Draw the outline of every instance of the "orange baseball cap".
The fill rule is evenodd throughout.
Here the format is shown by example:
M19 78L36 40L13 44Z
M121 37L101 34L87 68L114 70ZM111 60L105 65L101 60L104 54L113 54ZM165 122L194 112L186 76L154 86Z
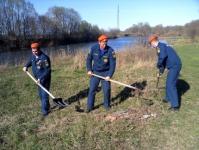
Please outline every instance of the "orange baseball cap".
M103 41L105 41L103 42L108 41L108 36L107 36L104 34L103 34L99 36L98 39L99 42Z
M37 42L33 43L32 42L31 47L32 49L36 49L39 48L40 44L39 46L39 43L35 43Z
M149 44L151 44L152 41L157 41L158 40L158 36L154 34L152 35L150 35L148 39Z

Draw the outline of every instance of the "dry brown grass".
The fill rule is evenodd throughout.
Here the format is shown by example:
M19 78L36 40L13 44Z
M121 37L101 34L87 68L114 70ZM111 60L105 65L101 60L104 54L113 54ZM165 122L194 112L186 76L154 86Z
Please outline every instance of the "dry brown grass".
M151 50L148 48L140 45L136 45L132 47L128 47L121 49L122 50L116 53L117 64L117 68L123 69L121 68L128 66L129 64L133 64L133 69L135 70L139 68L146 67L154 67L155 59L156 57L155 50ZM75 54L71 54L61 53L58 55L53 57L51 56L52 59L55 64L59 62L56 61L68 61L69 59L72 60L72 65L71 65L73 69L80 69L86 66L85 65L87 55L88 54L81 50L78 50ZM71 58L73 59L70 59Z
M52 64L56 66L60 66L60 64L63 65L69 64L69 65L72 70L79 69L83 68L85 66L86 56L87 54L83 51L81 49L77 50L77 52L72 53L68 53L63 49L58 49L59 53L55 54L51 54L49 55L51 59Z
M2 71L7 68L8 65L0 65L0 71Z
M81 51L78 51L73 58L73 66L72 64L73 69L80 69L84 67L85 65L86 60L86 56L85 52Z
M129 64L133 64L133 69L135 69L143 67L154 67L155 57L155 51L153 50L148 50L150 49L141 45L135 45L132 47L126 47L122 49L116 53L117 61L117 68L123 69L121 68L128 66ZM55 66L62 64L70 64L71 69L80 69L84 67L85 67L85 65L87 54L86 52L80 49L73 53L68 54L65 50L66 49L59 49L58 48L57 53L50 53L48 54L51 60L52 65L56 65ZM26 58L25 60L21 60L16 64L19 65L24 65L26 62ZM6 64L4 65L0 65L0 69L8 68L7 67L8 65Z
M136 45L133 47L124 48L124 50L120 52L117 53L117 66L118 68L122 68L128 66L128 64L133 64L132 68L137 69L143 67L154 67L155 57L155 51L149 49L140 45Z
M49 56L53 65L56 65L64 63L70 59L71 57L69 54L68 55L64 49L59 49L58 51L60 52L56 54L52 53L50 53Z

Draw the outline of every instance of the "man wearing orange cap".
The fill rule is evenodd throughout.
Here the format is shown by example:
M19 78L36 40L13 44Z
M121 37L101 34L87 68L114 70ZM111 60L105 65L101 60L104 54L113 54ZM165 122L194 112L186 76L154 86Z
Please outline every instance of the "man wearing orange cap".
M40 50L40 48L39 43L32 43L31 46L32 51L32 55L29 60L23 68L24 71L27 71L29 67L32 67L32 71L34 75L38 82L48 90L49 90L50 86L51 76L51 65L49 57ZM41 101L41 108L43 116L47 116L49 112L50 107L49 98L48 94L43 90L39 87L38 90Z
M169 70L167 75L166 86L166 96L164 100L164 102L170 102L171 106L168 110L177 111L179 110L179 100L176 85L177 81L181 68L181 61L179 57L175 51L172 47L161 42L159 42L158 37L157 35L151 35L148 40L150 45L154 48L159 49L158 54L158 58L157 67L159 70L159 75L157 76L161 76L166 68Z
M95 94L98 86L101 80L104 96L104 106L106 110L109 110L110 108L110 100L111 94L110 96L111 88L111 87L109 79L113 76L115 69L116 63L116 59L114 50L109 46L107 45L108 39L109 38L105 35L101 35L98 39L98 44L94 45L91 49L87 57L86 65L87 67L88 75L91 76L90 81L90 85L88 97L87 106L87 112L89 112L94 108ZM106 78L106 80L103 80L97 77L93 76L92 77L92 73L102 76Z

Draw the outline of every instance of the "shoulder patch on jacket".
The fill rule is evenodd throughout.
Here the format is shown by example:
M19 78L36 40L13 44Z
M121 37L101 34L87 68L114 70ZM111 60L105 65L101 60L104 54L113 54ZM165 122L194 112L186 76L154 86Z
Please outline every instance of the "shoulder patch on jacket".
M157 54L159 54L160 53L160 49L158 48L157 50Z
M116 58L116 55L114 51L112 53L113 58Z
M49 67L49 64L47 60L44 60L45 67Z
M91 48L88 53L89 54L91 54L91 50L92 52Z

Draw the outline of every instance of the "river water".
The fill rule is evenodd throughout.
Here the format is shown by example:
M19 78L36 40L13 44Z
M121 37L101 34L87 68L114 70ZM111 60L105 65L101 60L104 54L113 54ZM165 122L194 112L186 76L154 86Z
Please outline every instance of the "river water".
M29 50L24 50L4 52L0 52L0 65L18 65L22 63L30 57L31 53L31 49ZM50 54L51 56L55 55L59 53L63 53L63 51L67 53L73 53L73 52L81 50L86 52L87 51L91 48L91 46L97 43L98 42L88 42L90 43L86 43L72 44L66 45L54 47L45 48L41 48L41 50L45 52L48 56ZM111 39L108 41L108 45L112 47L115 51L118 51L125 47L130 47L134 45L137 41L137 37L119 37L121 38Z

